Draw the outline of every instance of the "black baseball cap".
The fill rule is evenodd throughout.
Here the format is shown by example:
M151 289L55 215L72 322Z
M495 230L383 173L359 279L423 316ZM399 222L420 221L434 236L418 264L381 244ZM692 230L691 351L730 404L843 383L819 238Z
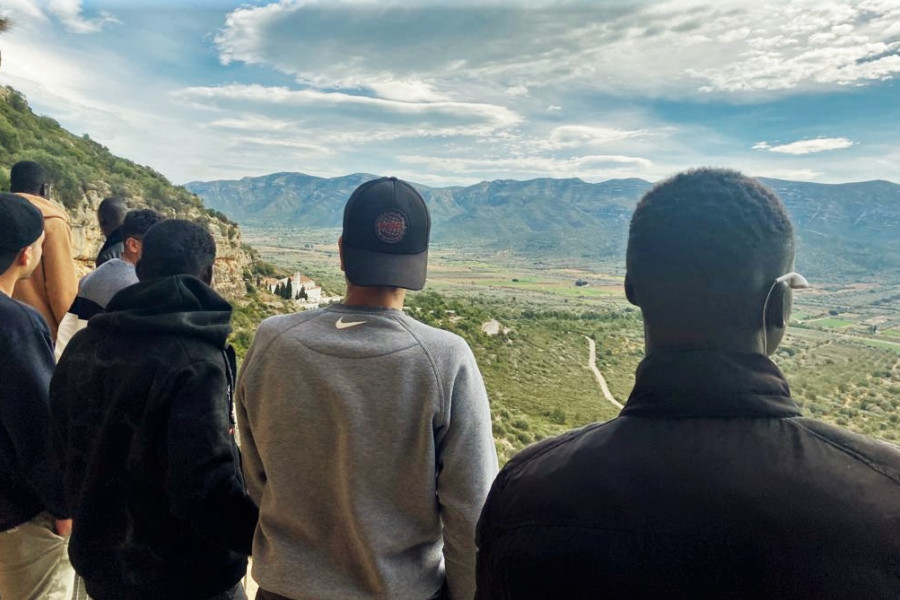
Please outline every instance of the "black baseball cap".
M430 217L422 196L408 183L394 177L385 177L362 183L351 195L345 207L343 221L343 251L345 274L353 285L396 287L419 291L424 287L426 277L430 228Z
M23 197L8 193L0 193L0 273L5 272L10 266L21 251L30 245L41 236L44 228L44 221L42 213Z

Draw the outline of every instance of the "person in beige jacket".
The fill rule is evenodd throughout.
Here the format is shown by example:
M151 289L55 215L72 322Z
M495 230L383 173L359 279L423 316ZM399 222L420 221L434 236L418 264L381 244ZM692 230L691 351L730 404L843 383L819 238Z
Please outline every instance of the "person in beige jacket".
M21 280L16 284L13 297L33 307L44 317L51 332L51 337L55 341L59 324L77 295L78 281L72 251L71 232L66 213L50 200L50 185L47 173L41 165L32 161L21 161L13 165L10 174L10 191L26 199L41 212L44 218L45 239L43 243L43 258L30 279Z

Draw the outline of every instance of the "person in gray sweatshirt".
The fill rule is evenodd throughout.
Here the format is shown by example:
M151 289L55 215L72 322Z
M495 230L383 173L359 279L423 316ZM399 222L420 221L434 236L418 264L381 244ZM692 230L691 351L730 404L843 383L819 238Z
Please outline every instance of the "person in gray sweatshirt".
M261 510L253 545L253 576L261 586L257 599L472 599L475 586L475 524L498 467L486 390L472 352L464 340L453 333L429 327L403 313L406 289L423 289L426 275L430 219L424 200L411 185L395 178L382 178L363 183L352 194L345 208L339 258L348 283L344 302L324 308L266 319L260 326L245 359L237 384L236 407L247 488Z

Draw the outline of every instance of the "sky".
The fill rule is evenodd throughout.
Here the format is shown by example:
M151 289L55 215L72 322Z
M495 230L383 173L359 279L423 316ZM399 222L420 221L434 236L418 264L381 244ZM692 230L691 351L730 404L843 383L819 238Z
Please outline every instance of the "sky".
M430 186L467 185L492 179L577 178L592 182L631 176L656 181L693 166L732 167L754 176L832 183L883 179L900 182L900 0L679 0L675 1L561 0L279 0L0 0L0 11L11 19L11 29L0 37L0 82L24 93L35 112L52 117L76 135L87 134L118 155L152 167L176 183L238 178L287 171L329 177L361 172L401 177Z

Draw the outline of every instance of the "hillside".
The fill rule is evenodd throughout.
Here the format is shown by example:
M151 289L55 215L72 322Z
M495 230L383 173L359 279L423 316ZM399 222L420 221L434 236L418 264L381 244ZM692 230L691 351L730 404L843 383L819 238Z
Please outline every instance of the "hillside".
M416 184L432 209L434 242L465 245L486 253L511 250L521 255L544 259L564 259L573 264L600 261L622 264L630 216L637 201L653 184L639 179L614 180L593 184L577 179L537 179L528 181L498 180L465 187L433 188ZM796 225L798 241L797 267L813 278L832 281L880 278L900 280L900 185L884 181L832 185L765 179L761 180L781 195ZM360 174L328 179L293 173L277 174L234 181L191 182L186 187L204 199L209 206L225 212L240 223L263 226L339 227L344 203L355 185L373 176Z
M0 189L9 190L9 168L18 160L33 160L43 165L52 175L52 199L62 205L70 217L75 254L84 272L91 267L103 240L95 216L97 206L103 198L114 195L125 198L131 208L150 207L170 217L186 218L206 225L217 241L216 288L230 298L242 297L246 293L245 274L252 266L252 258L241 242L240 230L236 224L217 211L204 207L202 200L184 188L174 186L153 169L118 157L86 135L78 137L65 130L50 117L34 115L22 94L9 87L0 87Z

